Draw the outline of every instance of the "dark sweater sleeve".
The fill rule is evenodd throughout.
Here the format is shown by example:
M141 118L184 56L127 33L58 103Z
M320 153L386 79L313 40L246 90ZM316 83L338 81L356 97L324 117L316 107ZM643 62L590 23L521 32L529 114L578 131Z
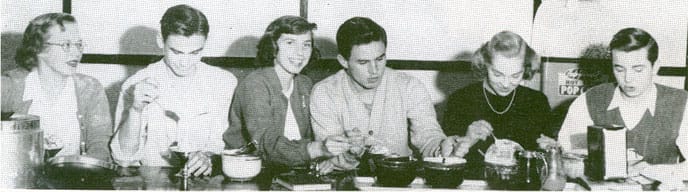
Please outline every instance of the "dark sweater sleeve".
M536 125L540 125L540 130L539 132L551 138L556 138L557 134L556 136L557 128L553 125L554 116L548 101L548 99L545 95L540 92L537 92L537 96L534 102L534 106L535 114L531 118L537 121Z
M443 127L444 133L448 136L457 135L461 136L465 136L468 126L474 121L472 118L473 116L472 112L471 107L468 103L468 98L461 94L461 90L460 90L450 96L447 102L447 109L444 115L443 122Z
M238 90L243 86L239 85L236 89L230 106L229 115L229 125L223 134L223 140L225 144L225 149L234 149L239 148L247 143L246 138L245 140L246 134L246 130L242 129L244 123L242 118L241 109L241 100L239 95L243 92Z

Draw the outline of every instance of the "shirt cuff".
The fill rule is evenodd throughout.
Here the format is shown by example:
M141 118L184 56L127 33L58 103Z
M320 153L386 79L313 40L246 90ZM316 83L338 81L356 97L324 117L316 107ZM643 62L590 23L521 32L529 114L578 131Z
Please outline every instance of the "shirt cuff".
M114 162L119 165L123 167L141 166L141 162L140 162L143 157L143 152L142 148L145 146L144 139L145 135L142 135L139 139L139 147L137 151L133 154L127 154L122 151L119 139L119 133L116 133L113 137L112 141L110 145ZM146 133L141 133L144 134Z

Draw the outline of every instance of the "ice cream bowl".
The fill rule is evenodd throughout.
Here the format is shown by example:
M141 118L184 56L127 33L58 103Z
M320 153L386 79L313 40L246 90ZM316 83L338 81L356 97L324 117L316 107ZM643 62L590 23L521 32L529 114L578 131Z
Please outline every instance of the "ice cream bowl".
M376 168L375 172L376 174L376 183L385 187L406 187L415 179L416 175L416 171L418 160L414 158L409 156L403 157L387 157L379 159L375 162Z
M232 149L228 150L224 150L222 154L222 168L223 172L230 180L235 181L247 181L251 180L258 175L261 171L262 165L262 161L260 157L251 154L247 154L239 153L239 149Z
M425 175L425 184L434 188L455 188L462 184L464 179L464 171L466 160L462 158L458 157L427 157L423 159L423 166Z
M500 164L488 162L484 162L484 173L485 179L487 184L490 189L499 190L511 190L520 188L522 178L519 178L519 173L520 169L518 164Z

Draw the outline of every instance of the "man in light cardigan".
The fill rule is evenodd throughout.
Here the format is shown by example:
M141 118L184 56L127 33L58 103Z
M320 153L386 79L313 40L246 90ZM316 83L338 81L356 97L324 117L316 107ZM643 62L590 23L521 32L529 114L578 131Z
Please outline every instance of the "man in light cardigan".
M377 141L374 147L386 149L388 155L412 156L415 152L425 157L436 156L449 156L453 151L456 141L452 136L449 140L440 127L436 118L436 113L427 91L421 82L411 76L386 67L386 50L387 42L385 30L379 25L368 18L355 17L348 20L341 25L337 33L337 42L339 51L338 60L344 69L316 84L311 94L311 105L312 125L316 140L322 140L332 135L346 134L351 137L359 137L364 134L368 141ZM357 152L343 154L319 164L322 173L333 169L338 170L347 170L355 168L358 164L356 156Z

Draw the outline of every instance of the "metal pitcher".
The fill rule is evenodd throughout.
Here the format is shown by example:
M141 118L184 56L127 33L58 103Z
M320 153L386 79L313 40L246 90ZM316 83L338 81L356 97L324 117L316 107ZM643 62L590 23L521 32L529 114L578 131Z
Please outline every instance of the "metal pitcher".
M521 178L523 183L520 189L531 190L538 190L541 188L543 180L547 175L547 171L549 167L546 160L545 156L542 152L532 151L521 151L518 158L519 162Z
M2 120L0 131L1 136L0 141L0 162L4 163L0 177L0 188L36 188L37 180L41 173L40 170L44 162L43 132L40 128L39 117L32 115L16 115Z

